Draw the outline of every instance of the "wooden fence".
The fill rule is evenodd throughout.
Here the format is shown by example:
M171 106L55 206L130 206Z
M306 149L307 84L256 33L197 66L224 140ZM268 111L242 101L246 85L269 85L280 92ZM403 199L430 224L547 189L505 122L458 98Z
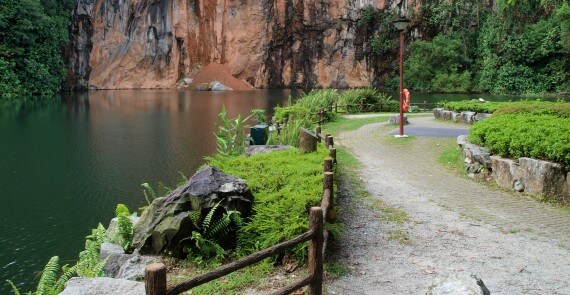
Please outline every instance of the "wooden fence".
M323 278L323 258L328 238L328 232L324 227L324 221L333 222L335 217L334 204L334 179L333 166L336 161L336 151L333 138L330 134L322 134L319 125L316 133L319 142L323 140L329 150L331 157L323 160L323 196L320 207L311 207L309 214L309 227L308 231L292 239L252 254L239 260L222 266L207 273L193 277L188 280L169 286L167 285L166 266L161 263L147 265L145 271L145 285L146 295L173 295L181 293L261 261L267 258L294 247L309 240L308 259L308 269L309 275L292 284L275 291L273 295L289 294L303 287L308 286L309 295L321 295Z

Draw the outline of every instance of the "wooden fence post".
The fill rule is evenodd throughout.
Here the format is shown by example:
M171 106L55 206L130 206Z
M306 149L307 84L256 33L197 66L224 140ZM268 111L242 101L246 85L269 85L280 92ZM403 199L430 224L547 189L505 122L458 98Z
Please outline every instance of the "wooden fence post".
M328 212L325 212L327 221L332 223L333 222L336 215L335 213L334 206L334 173L332 172L324 172L323 183L323 192L328 189L330 192L330 198L328 206Z
M146 295L166 295L166 266L161 263L153 263L146 266L145 271L145 287Z
M275 124L278 137L280 135L281 127L279 122L276 122Z
M323 243L323 217L321 207L310 207L309 224L310 229L314 230L315 235L309 243L308 256L308 267L309 275L312 276L312 281L308 289L309 295L322 295L323 269L323 255L322 251Z
M334 140L332 136L329 135L331 134L326 134L328 135L326 143L327 147L327 148L334 147Z
M323 172L332 172L333 166L333 159L331 158L325 158L323 164Z
M335 113L338 113L338 104L339 103L335 102L334 107Z
M320 125L316 127L316 131L317 141L319 144L321 141L320 135L322 131L321 132L321 127Z
M334 160L332 161L336 164L337 163L336 148L332 147L334 148L329 148L329 156Z

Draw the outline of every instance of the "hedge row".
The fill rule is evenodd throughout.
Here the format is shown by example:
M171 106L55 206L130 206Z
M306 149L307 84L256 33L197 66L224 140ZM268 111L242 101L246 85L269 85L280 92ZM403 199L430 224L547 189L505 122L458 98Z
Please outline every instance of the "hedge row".
M445 102L442 106L447 110L456 112L469 111L480 113L493 113L498 110L504 108L511 108L515 110L523 109L527 111L533 109L539 108L543 109L550 108L555 108L561 106L565 106L567 113L569 108L570 103L541 101L528 101L506 102L482 102L471 100L466 100L462 101Z
M566 169L570 168L570 118L566 115L563 117L549 114L521 113L516 113L499 114L478 122L470 129L469 139L472 143L490 148L493 154L511 158L528 157L553 161L567 165Z

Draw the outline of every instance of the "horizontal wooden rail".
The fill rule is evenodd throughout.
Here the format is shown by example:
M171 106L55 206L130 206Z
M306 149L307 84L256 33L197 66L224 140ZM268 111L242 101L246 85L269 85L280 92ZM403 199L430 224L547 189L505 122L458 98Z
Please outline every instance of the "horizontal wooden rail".
M226 275L240 269L251 265L261 261L266 258L270 257L283 251L291 248L299 244L312 239L315 235L315 229L311 229L308 231L290 240L252 254L242 259L222 266L208 273L196 276L188 280L167 288L167 295L174 295L186 291L203 284Z

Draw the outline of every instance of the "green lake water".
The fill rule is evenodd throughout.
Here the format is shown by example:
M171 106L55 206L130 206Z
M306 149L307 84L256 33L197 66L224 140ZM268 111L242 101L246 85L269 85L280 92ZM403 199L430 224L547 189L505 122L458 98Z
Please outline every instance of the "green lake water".
M261 90L238 92L201 92L166 90L126 90L122 91L102 91L76 95L52 103L0 109L0 243L0 294L6 294L11 289L3 282L10 278L24 291L31 290L37 282L37 275L51 256L58 255L62 264L73 263L84 246L84 237L100 222L107 226L118 203L123 203L133 210L146 204L140 185L148 181L154 188L159 181L172 187L181 180L180 171L189 178L203 162L203 157L215 153L215 140L213 134L218 114L224 104L230 117L240 114L248 115L251 109L258 108L271 110L278 105L286 105L290 90ZM412 102L432 103L438 100L458 100L482 97L493 100L509 100L513 97L491 97L479 95L441 95L412 93Z

